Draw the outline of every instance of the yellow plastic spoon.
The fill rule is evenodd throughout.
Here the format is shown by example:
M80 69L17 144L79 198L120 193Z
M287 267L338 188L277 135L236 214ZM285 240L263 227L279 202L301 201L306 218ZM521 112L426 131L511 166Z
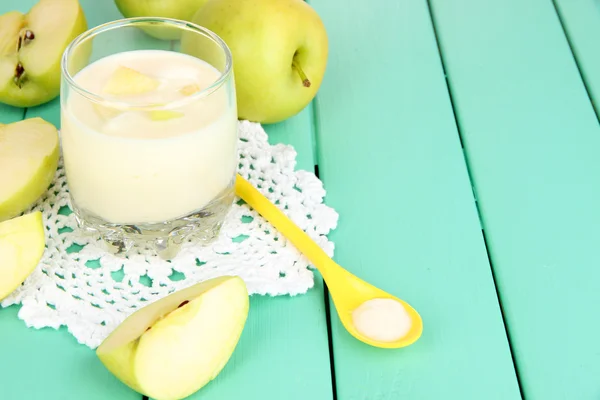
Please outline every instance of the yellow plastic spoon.
M375 347L388 348L398 348L407 346L413 343L421 336L423 325L420 315L406 302L381 290L355 276L337 264L302 230L296 225L282 212L246 180L238 174L236 178L235 187L236 194L259 213L296 246L296 248L304 254L320 272L327 285L341 321L346 330L357 339ZM353 311L363 303L373 299L390 299L400 302L407 312L412 323L409 331L398 340L392 342L375 340L360 333L355 326L352 315Z

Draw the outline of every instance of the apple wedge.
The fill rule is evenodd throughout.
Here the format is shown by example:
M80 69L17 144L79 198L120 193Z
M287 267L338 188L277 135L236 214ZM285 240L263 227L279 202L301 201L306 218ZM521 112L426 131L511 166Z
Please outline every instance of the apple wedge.
M59 141L57 129L50 123L37 117L6 125L0 125L0 221L15 217L24 211L36 201L47 189L54 177L57 167L59 155Z
M15 11L0 16L0 102L19 107L30 107L45 103L57 97L60 91L61 57L65 49L72 40L87 29L87 22L78 0L41 0L26 14Z
M248 315L249 301L246 285L239 277L226 276L206 281L174 293L135 312L116 328L98 348L96 352L103 364L121 381L138 392L156 400L176 400L184 398L197 391L217 376L228 361L235 348L243 330Z
M131 68L124 66L119 66L111 76L103 88L104 92L110 95L117 96L131 96L140 95L154 91L159 87L160 81ZM148 117L153 121L166 121L177 118L184 117L183 113L169 110L153 110L146 113ZM119 114L119 110L98 104L94 104L96 111L102 118L107 119L113 118Z
M2 300L14 291L32 272L38 264L43 254L45 247L45 232L41 213L37 211L32 213L0 223L0 300Z
M152 121L166 121L174 119L183 117L184 115L183 113L169 110L157 110L155 111L151 111L149 112L149 116Z
M139 95L150 92L157 89L161 85L159 81L136 70L125 66L119 66L113 73L103 87L103 92L109 95L117 97ZM119 115L123 110L106 105L95 103L93 106L96 112L102 119L106 120L111 119Z
M147 93L157 89L160 83L159 81L138 71L128 67L123 66L119 66L115 71L107 82L103 89L105 93L118 96L137 95Z
M179 90L180 93L185 96L189 96L200 91L201 89L199 85L195 84L190 84L183 87Z

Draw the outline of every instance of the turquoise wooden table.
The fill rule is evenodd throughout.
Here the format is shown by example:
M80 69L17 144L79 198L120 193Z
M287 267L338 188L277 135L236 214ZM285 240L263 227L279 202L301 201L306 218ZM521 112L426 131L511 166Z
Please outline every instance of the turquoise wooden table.
M331 52L324 84L313 104L286 122L266 127L272 143L291 143L299 153L298 168L317 171L327 190L326 202L340 213L340 223L331 237L336 244L335 260L358 275L410 302L424 317L424 336L411 347L392 351L373 348L356 341L341 326L318 275L316 287L302 297L252 298L249 320L235 354L219 377L191 399L331 400L397 400L481 399L600 400L600 124L600 2L596 0L376 0L351 3L340 0L311 0L327 26ZM29 329L17 317L18 307L0 309L0 397L4 400L139 400L143 398L113 378L89 348L79 345L65 329ZM40 116L60 126L57 100L30 110L0 107L0 123ZM90 27L120 17L111 0L82 0ZM35 0L2 0L0 12L29 9Z

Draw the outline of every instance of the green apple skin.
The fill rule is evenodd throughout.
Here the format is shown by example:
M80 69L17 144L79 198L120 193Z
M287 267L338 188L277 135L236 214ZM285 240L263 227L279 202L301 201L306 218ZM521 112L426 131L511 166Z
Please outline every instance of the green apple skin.
M38 34L31 44L23 47L18 54L14 53L4 57L0 57L0 102L17 107L32 107L49 102L59 95L61 79L61 60L63 52L73 39L87 30L87 21L78 0L40 0L25 16L26 26L36 32L38 26L43 26L44 34ZM27 74L28 79L20 89L13 80L15 67L20 60ZM0 17L0 24L4 16L14 24L17 15L23 21L22 13L11 12ZM60 31L65 32L57 38L55 32ZM18 35L14 37L15 49L18 39ZM64 26L66 20L71 26Z
M128 18L145 16L150 17L158 17L178 19L186 21L190 21L194 15L204 4L207 0L115 0L115 3L122 15ZM177 40L182 32L172 29L160 29L144 28L144 31L155 38L167 40Z
M227 276L209 280L174 293L137 311L118 326L96 351L100 360L117 378L134 390L156 400L178 400L187 397L200 389L216 377L227 363L237 345L247 319L249 307L249 298L245 283L238 277Z
M28 183L19 191L9 198L7 201L0 204L0 221L12 218L24 211L36 201L47 190L53 179L57 168L59 156L59 146L51 154L44 158L39 168Z
M9 125L0 125L0 142L2 142L3 136L2 130L11 129L15 131L13 134L19 134L19 129L35 129L39 131L44 131L46 135L50 136L51 140L54 144L51 150L44 157L39 160L30 159L30 163L39 162L38 167L32 175L27 180L17 185L9 185L8 180L12 180L12 175L8 175L0 178L0 185L7 187L18 187L16 191L6 198L0 198L0 222L17 216L28 208L43 195L53 180L57 169L60 149L59 144L58 133L55 127L51 124L38 117L17 122ZM0 165L2 165L2 160L0 160Z
M0 223L0 268L0 301L6 297L19 287L33 271L37 266L45 250L45 229L41 212L36 211L32 213Z
M224 40L233 55L233 68L235 76L239 118L262 123L272 123L279 122L296 114L306 107L315 96L324 77L328 55L328 39L325 27L321 19L314 9L302 0L209 0L193 17L193 22L214 32ZM298 71L292 64L295 60L310 81L310 87L305 87Z

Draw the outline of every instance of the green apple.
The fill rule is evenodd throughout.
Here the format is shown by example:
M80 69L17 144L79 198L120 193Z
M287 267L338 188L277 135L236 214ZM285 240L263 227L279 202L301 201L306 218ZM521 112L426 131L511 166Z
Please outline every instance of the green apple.
M38 264L45 250L45 230L41 213L38 211L0 223L0 300L2 300L14 291L32 272Z
M218 375L231 356L241 335L248 315L249 301L246 285L239 277L226 276L202 282L167 296L135 312L119 325L95 351L108 370L124 383L138 392L156 400L176 400L184 398L199 390Z
M35 202L47 189L54 177L57 167L59 155L59 141L57 129L51 124L37 117L10 124L0 126L0 171L5 172L0 174L0 221L14 217L23 212Z
M60 91L61 69L61 58L65 49L72 40L87 29L87 23L83 12L77 0L41 0L26 14L15 11L0 16L0 102L19 107L30 107L45 103L57 97Z
M195 13L202 7L206 0L115 0L115 3L120 12L127 18L147 16L148 17L158 17L178 19L186 21L190 21ZM179 38L181 31L173 28L148 27L143 30L154 38L169 40L175 40Z
M272 123L281 121L298 113L314 98L321 84L326 68L328 53L328 40L324 24L314 9L302 0L209 0L195 15L192 22L212 30L224 40L232 52L236 85L238 112L239 118L264 123Z

